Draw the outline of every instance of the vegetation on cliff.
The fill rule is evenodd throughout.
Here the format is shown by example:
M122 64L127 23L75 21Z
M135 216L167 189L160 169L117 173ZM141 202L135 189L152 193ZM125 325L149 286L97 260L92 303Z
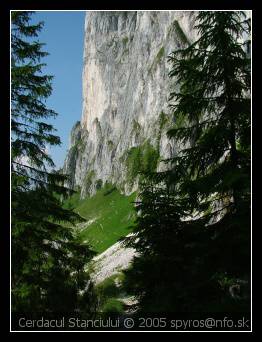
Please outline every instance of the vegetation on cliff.
M132 148L125 152L122 158L122 160L126 167L126 177L127 183L132 184L135 182L138 177L142 178L148 173L156 170L159 160L160 156L158 150L154 148L148 140L142 144Z
M81 200L79 192L64 202L64 208L72 208L87 221L81 223L81 231L79 234L80 239L84 242L88 242L97 253L101 253L118 241L119 239L124 237L132 231L131 228L134 222L136 214L134 208L134 202L136 197L136 193L134 193L129 196L121 195L117 188L110 184L107 184L97 191L95 195Z

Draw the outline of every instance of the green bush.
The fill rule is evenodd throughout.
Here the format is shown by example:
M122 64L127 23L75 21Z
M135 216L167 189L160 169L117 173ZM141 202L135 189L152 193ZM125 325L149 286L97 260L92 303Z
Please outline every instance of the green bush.
M107 141L107 144L110 151L112 151L114 147L114 144L112 140L108 140L110 141Z
M137 120L133 119L132 132L135 132L137 135L141 130L141 126Z
M118 277L118 275L114 275L108 278L107 278L97 285L96 289L99 294L101 298L105 299L106 298L113 298L118 296L119 292L119 290L117 286L116 285L115 281Z
M123 312L124 311L123 304L121 301L115 298L109 298L106 303L102 309L104 313L110 314L115 313L119 313L119 314Z
M161 47L157 54L156 58L156 62L159 62L164 55L164 51L165 53L164 47Z
M181 42L182 43L186 45L186 44L190 44L190 43L187 37L181 27L177 20L176 21L175 19L174 24L175 31Z
M151 73L155 70L158 64L161 60L164 55L165 52L164 47L161 47L158 52L151 66L149 67L148 72Z
M126 45L128 41L128 37L124 37L122 40L123 44Z
M85 177L85 186L87 194L89 194L91 186L93 182L93 179L95 175L95 172L92 170L88 172Z
M169 119L169 116L162 111L159 116L159 124L160 130L162 130L164 126L168 123Z
M129 183L133 183L135 179L136 179L138 175L142 175L146 173L154 172L157 168L159 157L159 153L147 140L144 144L131 148L127 153L126 160L125 160L127 171L127 179Z
M102 179L98 179L96 182L95 187L96 185L96 190L98 190L102 188L103 183Z
M99 311L103 312L104 313L121 313L124 311L123 307L123 303L118 299L121 294L122 288L117 286L115 282L116 280L120 280L121 282L121 274L115 274L105 280L96 286L96 292L100 299L100 304Z

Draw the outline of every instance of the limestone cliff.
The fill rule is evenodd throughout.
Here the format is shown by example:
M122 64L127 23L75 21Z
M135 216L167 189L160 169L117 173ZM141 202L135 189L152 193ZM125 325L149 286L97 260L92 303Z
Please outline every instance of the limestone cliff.
M196 12L186 11L168 11L158 12L136 11L101 12L91 11L86 14L85 30L83 78L83 108L81 122L76 123L72 130L70 146L64 165L64 172L70 175L70 186L80 187L82 197L88 193L92 193L106 181L117 184L126 194L137 188L136 174L130 169L134 163L141 164L141 158L148 158L144 163L153 162L155 167L159 169L163 168L160 158L167 158L174 154L177 147L167 139L165 132L172 120L168 106L168 98L170 91L177 84L171 84L168 74L170 66L166 57L174 50L180 48L197 37L193 27ZM128 163L128 158L133 158L131 167Z

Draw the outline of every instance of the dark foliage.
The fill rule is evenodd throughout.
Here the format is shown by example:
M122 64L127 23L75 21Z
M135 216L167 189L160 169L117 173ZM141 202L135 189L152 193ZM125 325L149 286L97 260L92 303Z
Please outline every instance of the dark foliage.
M68 312L79 311L92 314L96 306L96 300L91 282L84 268L94 253L86 245L79 242L76 232L69 226L82 219L71 210L64 209L59 198L64 197L73 192L63 186L65 176L49 169L55 166L46 151L47 145L56 145L60 143L59 137L53 134L54 130L53 126L47 123L48 118L58 115L52 110L47 108L45 102L52 90L51 82L53 77L43 75L41 58L48 54L42 50L43 44L36 39L44 23L31 24L31 12L12 12L11 60L12 96L11 108L12 112L12 140L11 144L12 180L12 310L18 312Z
M249 33L249 22L242 12L205 11L198 14L196 27L200 38L193 44L171 54L168 58L172 64L171 77L176 79L180 89L170 94L170 106L173 112L175 125L168 133L169 139L175 139L182 147L181 151L167 162L171 165L168 171L152 174L142 189L137 207L139 212L134 236L127 239L127 244L135 247L140 254L135 259L132 269L126 273L128 289L139 297L142 311L163 311L184 312L246 311L250 309L250 142L251 125L250 104L250 60L247 56L242 38Z

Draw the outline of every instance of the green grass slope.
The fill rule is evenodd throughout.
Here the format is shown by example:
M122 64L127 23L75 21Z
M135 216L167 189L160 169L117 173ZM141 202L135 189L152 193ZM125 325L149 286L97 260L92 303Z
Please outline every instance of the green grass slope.
M96 252L101 253L119 240L119 238L123 237L130 233L131 231L129 227L134 223L135 215L134 204L136 193L134 193L129 196L122 195L115 187L107 185L101 189L92 197L81 200L80 201L78 192L65 202L65 207L70 208L74 207L76 212L78 213L87 220L87 224L82 226L81 227L80 237L84 242L86 239Z

